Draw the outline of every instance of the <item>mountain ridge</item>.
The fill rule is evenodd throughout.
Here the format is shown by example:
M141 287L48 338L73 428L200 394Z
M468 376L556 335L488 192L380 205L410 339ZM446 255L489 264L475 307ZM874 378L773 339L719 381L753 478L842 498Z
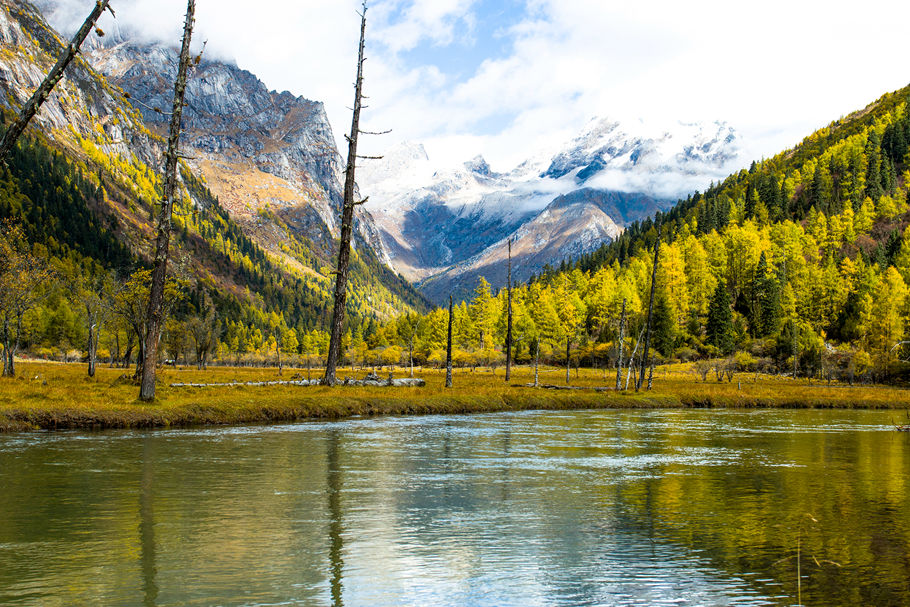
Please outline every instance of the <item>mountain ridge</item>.
M360 174L360 184L376 204L374 215L392 267L419 286L430 299L439 305L451 294L460 299L468 295L481 275L495 287L505 286L508 240L513 240L513 273L515 280L526 280L543 268L591 252L621 234L623 227L671 206L679 193L687 194L712 178L720 178L730 165L742 161L736 133L727 123L680 124L676 132L640 128L638 135L614 120L594 119L558 152L523 162L509 172L495 172L481 155L456 167L436 168L420 144L406 141L386 153L384 162L368 165Z

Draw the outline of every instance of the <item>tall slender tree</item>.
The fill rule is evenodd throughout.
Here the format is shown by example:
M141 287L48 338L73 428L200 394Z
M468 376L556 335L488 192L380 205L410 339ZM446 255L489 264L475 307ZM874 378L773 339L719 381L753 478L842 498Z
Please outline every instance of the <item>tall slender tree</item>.
M618 392L621 388L621 379L623 364L623 350L625 335L627 304L627 300L625 297L623 301L618 340L618 356L617 363L616 386Z
M446 360L446 379L445 388L452 388L452 353L453 331L454 309L452 296L450 294L448 321L447 341Z
M649 305L645 333L644 349L642 356L640 372L635 389L640 389L643 382L646 370L649 364L650 344L652 329L652 323L655 299L655 292L661 237L662 226L658 222L657 237L655 243L654 262L653 260Z
M62 78L66 69L75 57L84 41L102 14L107 10L114 14L113 10L109 6L109 0L98 0L91 12L62 53L44 80L22 109L17 118L6 131L0 141L0 161L4 161L20 136L52 91Z
M354 214L355 207L366 202L366 200L355 202L355 173L358 156L357 152L358 138L361 133L360 126L360 117L362 106L363 72L365 44L366 14L367 6L365 1L362 8L358 59L351 133L347 138L349 144L343 198L342 218L340 232L340 240L329 348L326 363L326 369L323 383L330 386L335 384L346 309L347 287Z
M508 382L511 378L512 353L513 331L512 285L512 239L508 239L508 262L507 285L507 312L508 316L507 321L506 350L506 368L505 381Z
M156 388L156 367L159 343L164 320L165 303L164 299L174 202L177 194L177 172L179 139L181 133L183 108L190 60L190 47L195 18L195 0L188 0L184 26L182 45L175 84L173 105L165 164L165 186L164 195L157 221L157 231L154 266L148 304L148 322L140 391L140 399L144 401L154 401Z

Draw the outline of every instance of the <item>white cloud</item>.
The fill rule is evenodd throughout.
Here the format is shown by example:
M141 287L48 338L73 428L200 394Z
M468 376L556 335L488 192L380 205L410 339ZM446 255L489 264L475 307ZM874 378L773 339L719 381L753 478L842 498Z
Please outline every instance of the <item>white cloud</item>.
M868 0L861 5L841 0L767 0L761 4L711 0L638 0L527 0L524 17L498 27L497 43L508 42L464 79L416 58L422 50L461 53L487 9L478 0L374 0L369 13L366 85L371 98L364 118L368 127L395 129L392 136L364 142L369 153L403 140L424 141L431 157L460 160L484 153L496 170L506 170L536 150L566 140L595 115L660 121L725 120L737 128L757 155L768 155L797 142L812 130L908 83L908 74L900 70L910 58L904 29L910 20L910 3L887 0ZM238 0L198 0L198 40L209 39L209 53L233 59L272 87L325 101L338 140L349 124L360 0L263 0L251 11L249 2ZM177 41L185 5L183 0L123 0L116 3L120 22L136 25L152 37ZM81 20L91 7L91 0L55 0L62 8L54 23Z

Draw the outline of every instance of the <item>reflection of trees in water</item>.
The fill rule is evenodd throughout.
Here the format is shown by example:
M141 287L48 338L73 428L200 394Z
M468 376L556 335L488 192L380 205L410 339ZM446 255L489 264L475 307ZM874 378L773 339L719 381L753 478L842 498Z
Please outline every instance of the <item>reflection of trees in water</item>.
M159 591L156 580L157 574L154 525L153 490L154 474L153 447L153 440L150 436L143 440L141 482L139 495L140 503L139 507L140 519L139 529L141 552L141 566L143 582L143 605L150 607L157 605L157 599Z
M329 530L329 536L330 542L329 553L331 572L331 594L333 607L343 607L343 541L342 535L343 523L341 505L341 498L342 484L339 449L340 432L336 429L328 433L327 476L328 502L330 519Z
M662 454L703 452L720 456L736 449L741 458L725 465L711 465L710 461L692 467L670 463L653 468L650 478L618 484L617 503L624 505L621 514L624 522L656 539L665 540L693 549L715 567L735 575L753 571L775 580L783 593L795 599L801 594L805 604L846 605L905 605L910 595L910 526L910 503L904 490L910 455L909 443L894 445L878 432L761 432L745 436L705 435L687 432L684 425L656 439ZM776 413L788 423L813 423L818 413ZM801 558L801 588L797 581L797 541Z

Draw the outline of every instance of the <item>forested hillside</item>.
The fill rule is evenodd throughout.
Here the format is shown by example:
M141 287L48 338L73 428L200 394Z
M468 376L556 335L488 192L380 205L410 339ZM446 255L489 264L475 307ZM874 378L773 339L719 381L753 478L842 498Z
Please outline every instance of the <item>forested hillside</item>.
M29 286L28 305L8 304L14 297L7 292L14 263L5 257L1 268L5 351L17 350L16 342L36 356L61 359L80 357L86 351L91 326L103 356L129 363L136 352L144 326L141 301L147 288L140 281L152 255L152 215L162 195L161 160L164 140L149 130L126 96L78 57L0 172L0 218L3 222L4 251L18 260L28 259L54 271L52 279ZM239 223L222 206L203 180L184 163L181 168L182 193L174 219L172 316L165 336L171 357L214 353L218 347L238 356L257 356L285 344L293 351L301 344L322 344L331 306L332 239L316 247L280 215L261 208L256 221ZM6 123L34 90L60 50L62 41L31 4L2 0L0 7L0 79L5 109L0 121ZM369 247L359 247L354 257L349 308L351 330L373 324L407 310L425 309L426 302L409 284L383 264ZM86 309L86 295L99 303Z
M625 300L629 316L625 355L636 350L647 317L657 224L662 226L654 312L652 344L662 359L715 359L713 366L699 365L704 373L723 366L845 378L894 376L903 372L910 275L910 232L907 228L908 153L910 126L907 104L910 89L902 89L813 134L795 148L759 162L679 204L669 212L631 226L620 238L589 255L542 275L512 291L517 359L526 361L537 337L550 360L565 363L566 342L570 342L575 362L600 365L615 364L620 315ZM501 361L505 332L506 292L494 296L482 281L472 302L455 308L455 332L459 358L469 362ZM409 325L417 328L416 353L438 361L444 344L447 313L441 310L388 327L386 341L403 346L411 341Z

